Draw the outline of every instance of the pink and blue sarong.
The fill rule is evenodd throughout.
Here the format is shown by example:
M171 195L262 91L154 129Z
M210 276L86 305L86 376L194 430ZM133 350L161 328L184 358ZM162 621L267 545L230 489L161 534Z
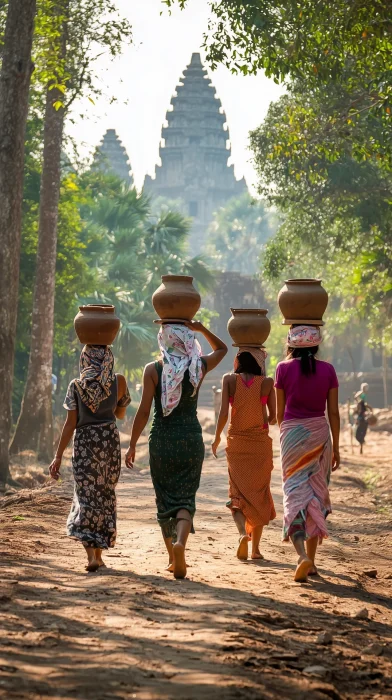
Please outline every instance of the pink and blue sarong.
M328 537L328 531L326 525L326 517L332 512L328 487L330 479L332 464L332 445L329 426L325 417L303 419L293 419L282 422L280 429L282 471L284 502L283 541L287 541L301 529L306 540L317 536L321 544L322 539Z

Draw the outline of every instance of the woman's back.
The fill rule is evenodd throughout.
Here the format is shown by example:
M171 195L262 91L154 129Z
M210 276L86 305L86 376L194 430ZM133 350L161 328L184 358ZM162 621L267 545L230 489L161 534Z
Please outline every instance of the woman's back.
M262 398L268 399L265 397L261 397L261 388L264 377L260 376L255 376L249 381L245 381L241 374L235 374L235 393L232 402L232 408L229 432L238 431L247 431L255 429L259 431L261 426L264 424Z
M151 433L161 430L169 430L178 426L186 426L194 429L201 433L201 429L197 415L197 408L198 392L194 393L194 388L190 380L189 371L185 371L182 387L181 397L178 404L169 415L164 417L163 412L161 399L162 395L162 375L163 367L161 362L156 362L155 367L158 377L158 381L154 397L154 412Z
M76 429L88 425L96 425L108 423L116 421L115 411L117 406L118 398L118 383L116 377L111 386L109 395L101 401L95 413L83 402L79 393L76 388L74 380L70 383L65 400L66 407L77 410L77 420Z
M338 381L334 367L328 362L316 360L316 373L307 375L301 373L301 361L297 359L289 359L278 364L276 372L275 387L284 391L286 400L285 407L284 420L320 417L325 415L326 402L329 390L338 387Z

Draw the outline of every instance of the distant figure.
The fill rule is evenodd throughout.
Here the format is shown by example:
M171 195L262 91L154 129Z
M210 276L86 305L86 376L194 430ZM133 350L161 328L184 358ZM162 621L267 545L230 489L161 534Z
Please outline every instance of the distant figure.
M363 454L363 445L364 445L368 427L368 417L369 413L372 413L372 407L367 402L367 392L370 386L366 383L362 383L359 391L354 395L357 403L354 413L356 416L356 426L355 437L360 446L360 454Z
M55 394L57 387L57 376L54 374L52 374L52 394Z

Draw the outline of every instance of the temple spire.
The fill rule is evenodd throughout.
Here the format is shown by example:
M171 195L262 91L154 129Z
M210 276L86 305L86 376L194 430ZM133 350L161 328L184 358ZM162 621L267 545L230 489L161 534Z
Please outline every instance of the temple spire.
M162 141L159 152L161 164L156 167L154 179L148 176L145 180L145 189L154 195L184 201L184 212L193 219L191 238L193 252L198 253L203 251L208 226L213 217L213 213L229 199L238 195L247 188L244 180L236 180L233 166L228 164L231 153L226 117L207 72L203 67L199 53L193 53L190 64L185 69L170 103L170 107L166 114L166 121L162 129Z
M133 184L133 179L128 156L126 150L122 144L114 129L108 129L96 150L94 156L93 167L101 170L104 172L110 172L114 174L126 183L131 188Z

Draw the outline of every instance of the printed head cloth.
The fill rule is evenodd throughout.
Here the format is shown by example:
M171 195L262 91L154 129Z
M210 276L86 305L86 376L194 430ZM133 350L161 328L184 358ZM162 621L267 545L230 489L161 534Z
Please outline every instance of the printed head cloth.
M317 326L300 325L292 328L288 331L287 342L289 347L297 348L318 346L322 342L322 338L320 328Z
M167 416L178 406L182 393L182 382L185 372L189 369L189 377L194 389L193 396L195 395L203 375L201 357L201 346L195 337L195 333L184 325L166 324L160 328L158 335L158 344L161 352L163 363L161 400L162 404L163 415Z
M240 362L239 358L240 358L241 353L247 352L251 354L261 368L261 372L262 376L266 377L265 361L268 355L266 351L262 348L257 348L245 346L240 346L235 358L234 363L234 371L236 371L238 367Z
M86 345L81 352L79 365L80 377L75 380L75 385L83 403L94 413L98 410L100 403L110 395L111 387L115 379L114 366L114 358L110 346Z

